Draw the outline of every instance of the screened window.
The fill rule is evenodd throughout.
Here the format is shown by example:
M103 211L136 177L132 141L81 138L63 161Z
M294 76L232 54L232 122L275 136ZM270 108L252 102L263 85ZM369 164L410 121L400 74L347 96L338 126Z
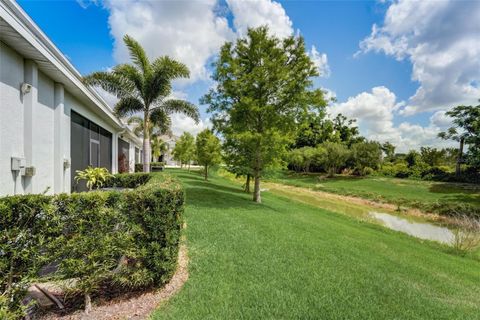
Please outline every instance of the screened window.
M103 167L111 171L112 167L112 134L108 131L75 112L71 111L71 173L72 191L81 191L86 190L85 183L81 182L74 181L76 170L83 170L89 166L96 167Z

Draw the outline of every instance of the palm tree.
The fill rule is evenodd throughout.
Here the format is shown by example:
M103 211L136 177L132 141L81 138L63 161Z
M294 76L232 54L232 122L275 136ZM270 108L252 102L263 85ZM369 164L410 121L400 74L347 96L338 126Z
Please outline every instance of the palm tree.
M171 119L167 117L163 120L154 122L150 121L148 130L151 140L153 135L172 135L171 128ZM138 136L143 136L144 132L144 122L143 117L135 116L131 116L126 120L127 124L132 126L132 131Z
M182 113L192 118L197 122L199 121L199 113L196 106L184 100L169 98L172 91L171 83L175 78L189 78L189 70L185 65L166 56L160 57L150 62L144 50L139 43L126 34L123 39L130 53L132 64L119 64L110 71L106 72L95 72L83 78L85 84L92 86L98 86L116 96L119 100L115 107L115 111L118 116L124 116L143 113L143 172L150 172L151 147L150 142L150 131L153 125L161 127L171 123L170 115L174 113Z
M156 123L150 122L149 129L148 128L149 133L151 149L152 157L152 161L159 158L161 154L165 152L168 148L168 146L160 137L163 135L172 135L171 128L171 119L167 117L167 118L162 121L157 121ZM143 136L144 128L144 122L142 117L136 116L131 116L127 121L128 124L133 126L133 132L138 136Z

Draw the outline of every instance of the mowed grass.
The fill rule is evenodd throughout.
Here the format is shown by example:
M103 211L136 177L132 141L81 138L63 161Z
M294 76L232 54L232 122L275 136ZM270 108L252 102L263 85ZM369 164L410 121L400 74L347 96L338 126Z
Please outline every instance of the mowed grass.
M265 192L263 196L263 204L256 204L231 181L216 176L206 183L198 173L175 170L169 170L183 182L188 197L185 215L187 226L185 233L190 258L189 267L190 277L179 293L157 309L151 319L480 319L480 262L450 254L445 247L420 240L339 214L333 213Z
M467 203L480 208L480 186L471 184L463 184L423 181L419 180L403 179L373 176L364 177L338 176L334 178L327 178L322 174L301 174L293 172L282 171L267 179L270 181L294 186L311 188L317 190L347 195L351 195L369 199L377 199L392 203L396 203L400 201L411 202L419 202L426 204L437 202L460 203Z

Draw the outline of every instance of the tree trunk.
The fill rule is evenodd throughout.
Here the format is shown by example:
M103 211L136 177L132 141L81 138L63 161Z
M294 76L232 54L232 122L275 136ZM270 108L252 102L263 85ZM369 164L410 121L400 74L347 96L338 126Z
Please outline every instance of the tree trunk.
M457 160L456 167L456 176L459 177L461 173L461 166L463 155L464 141L464 137L460 138L460 143Z
M257 203L261 203L261 199L260 184L260 177L258 173L259 172L256 172L254 178L254 188L253 201Z
M204 175L205 181L208 181L208 165L205 165Z
M251 178L250 174L247 174L246 180L245 187L244 191L247 193L250 193L250 182Z
M150 127L149 115L148 111L144 111L144 121L143 142L143 150L144 148L143 157L143 172L150 172L151 147L150 142L150 138L149 125Z
M87 293L86 292L84 296L85 306L85 310L84 308L85 314L89 314L90 313L92 309L91 298L89 294Z

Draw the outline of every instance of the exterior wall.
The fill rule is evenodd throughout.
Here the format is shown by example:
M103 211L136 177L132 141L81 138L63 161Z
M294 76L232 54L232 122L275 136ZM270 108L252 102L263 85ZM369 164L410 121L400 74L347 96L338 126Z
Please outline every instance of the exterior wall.
M23 189L21 177L14 174L11 170L11 156L22 157L24 153L23 146L23 129L24 118L23 109L23 103L20 91L20 86L24 79L24 63L23 58L7 46L0 42L0 194L13 194L17 191L23 193Z
M117 140L119 135L118 130L104 120L79 101L59 83L56 83L40 70L34 61L25 59L10 47L0 41L0 196L29 193L48 193L71 192L71 169L63 164L71 162L70 156L71 152L70 139L71 109L112 133L112 172L117 172ZM11 170L11 157L25 158L26 166L33 166L37 172L31 177L24 176ZM127 139L130 143L130 168L133 173L135 160L134 144L131 140ZM31 85L30 92L22 94L21 89L22 83L27 83Z
M65 94L65 109L69 117L72 110L112 133L112 173L118 173L117 162L118 164L117 155L117 141L118 134L117 130L107 123L101 118L77 100L74 96L67 92ZM68 141L70 141L70 137L69 135Z
M37 90L38 99L32 110L33 114L32 133L32 164L36 170L36 174L32 178L32 184L31 193L41 193L47 191L51 193L55 191L54 184L54 141L63 137L55 137L54 132L54 82L42 73L38 71L38 92Z

